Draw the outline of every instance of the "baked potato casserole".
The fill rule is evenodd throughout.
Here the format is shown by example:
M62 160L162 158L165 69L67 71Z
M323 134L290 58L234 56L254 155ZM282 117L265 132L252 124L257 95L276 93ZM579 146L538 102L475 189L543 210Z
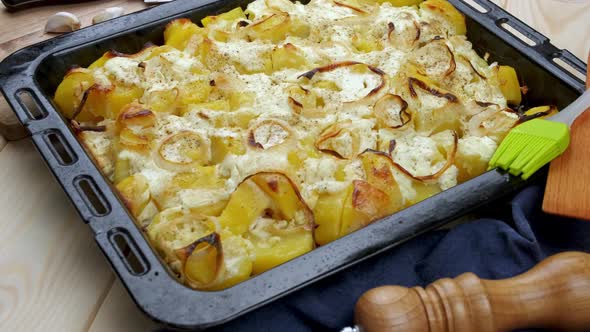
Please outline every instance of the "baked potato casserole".
M108 177L158 253L182 282L198 290L216 290L229 287L347 234L484 172L499 142L514 125L528 117L510 108L521 104L521 88L514 68L489 63L475 52L466 37L465 17L444 0L312 0L305 5L284 0L256 0L246 7L202 19L200 26L187 19L176 19L165 27L163 46L149 45L134 55L109 51L87 68L70 69L55 92L54 101L104 174ZM546 106L529 111L540 117L556 110Z

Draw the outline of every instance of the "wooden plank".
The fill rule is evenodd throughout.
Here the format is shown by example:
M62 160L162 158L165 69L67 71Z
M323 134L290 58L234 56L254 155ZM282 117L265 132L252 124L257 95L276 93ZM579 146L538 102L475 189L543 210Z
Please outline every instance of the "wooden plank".
M113 287L108 294L95 319L88 332L120 331L139 332L152 331L157 328L157 324L149 319L146 315L142 313L129 296L123 285L119 280L115 280Z
M113 279L113 274L93 239L90 229L82 223L61 188L56 182L29 140L9 143L0 154L0 177L2 184L0 195L0 264L0 331L79 331L88 326L91 313L96 312Z
M590 31L589 27L590 15L590 1L586 0L571 0L567 1L557 0L493 0L491 1L499 5L541 33L550 38L553 44L562 49L567 49L581 59L586 59L590 46Z
M0 42L0 60L4 58L14 51L37 42L54 37L57 34L48 34L44 32L44 27L47 20L50 16L60 11L68 11L79 17L83 27L91 26L92 17L106 8L116 6L124 8L126 13L131 13L148 7L142 1L122 0L107 0L105 1L96 1L74 4L65 4L35 7L20 11L12 12L5 11L4 5L0 4Z
M59 5L37 7L15 12L9 12L5 10L4 6L0 3L0 61L15 51L22 48L33 44L56 36L55 34L48 34L44 32L44 28L47 18L59 11L68 11L78 16L81 21L83 27L91 26L92 17L106 8L116 6L123 7L126 13L130 13L149 7L141 1L123 0L109 0L107 1L94 1L67 5L63 4ZM8 140L17 140L26 136L26 133L10 109L4 98L0 95L0 134Z

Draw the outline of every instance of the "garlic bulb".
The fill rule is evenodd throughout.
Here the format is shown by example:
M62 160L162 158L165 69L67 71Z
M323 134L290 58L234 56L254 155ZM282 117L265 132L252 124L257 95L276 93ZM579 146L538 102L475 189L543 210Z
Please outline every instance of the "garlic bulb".
M70 32L79 29L81 26L80 20L74 14L67 12L58 12L52 16L48 19L45 27L45 32L55 33L59 33Z
M100 23L109 20L123 15L124 13L124 9L120 7L112 7L104 9L102 12L93 17L92 22L94 24Z

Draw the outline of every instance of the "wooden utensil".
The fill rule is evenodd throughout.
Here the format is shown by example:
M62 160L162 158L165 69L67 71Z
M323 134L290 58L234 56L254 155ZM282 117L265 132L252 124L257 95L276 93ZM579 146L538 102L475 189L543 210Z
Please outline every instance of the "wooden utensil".
M563 216L590 220L590 111L587 110L575 120L571 127L570 145L562 155L551 162L545 192L542 208L544 212ZM587 76L586 87L590 89L590 67L589 65ZM587 62L590 63L590 54Z
M590 328L590 254L578 252L566 252L548 258L526 273L509 279L499 280L482 280L472 273L465 273L453 279L441 279L425 288L418 287L408 288L396 286L386 286L373 289L367 292L358 300L355 310L355 322L362 332L399 332L420 331L441 332L466 331L493 332L535 327L552 329L579 330Z

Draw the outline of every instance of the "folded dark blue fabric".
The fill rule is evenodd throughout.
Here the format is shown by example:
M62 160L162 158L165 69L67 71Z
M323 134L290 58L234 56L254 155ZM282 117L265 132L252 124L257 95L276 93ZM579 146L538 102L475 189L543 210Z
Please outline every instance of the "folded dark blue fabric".
M352 326L353 308L360 295L371 288L384 285L424 286L442 277L454 277L465 272L473 272L482 278L497 279L510 277L524 272L549 255L566 250L590 251L590 222L556 217L544 214L541 210L543 187L536 185L525 189L513 198L510 205L498 208L497 204L482 214L495 216L497 218L485 218L459 225L449 230L429 232L391 250L314 284L264 307L219 327L214 328L215 331L278 331L282 332L299 331L338 331L346 326Z

